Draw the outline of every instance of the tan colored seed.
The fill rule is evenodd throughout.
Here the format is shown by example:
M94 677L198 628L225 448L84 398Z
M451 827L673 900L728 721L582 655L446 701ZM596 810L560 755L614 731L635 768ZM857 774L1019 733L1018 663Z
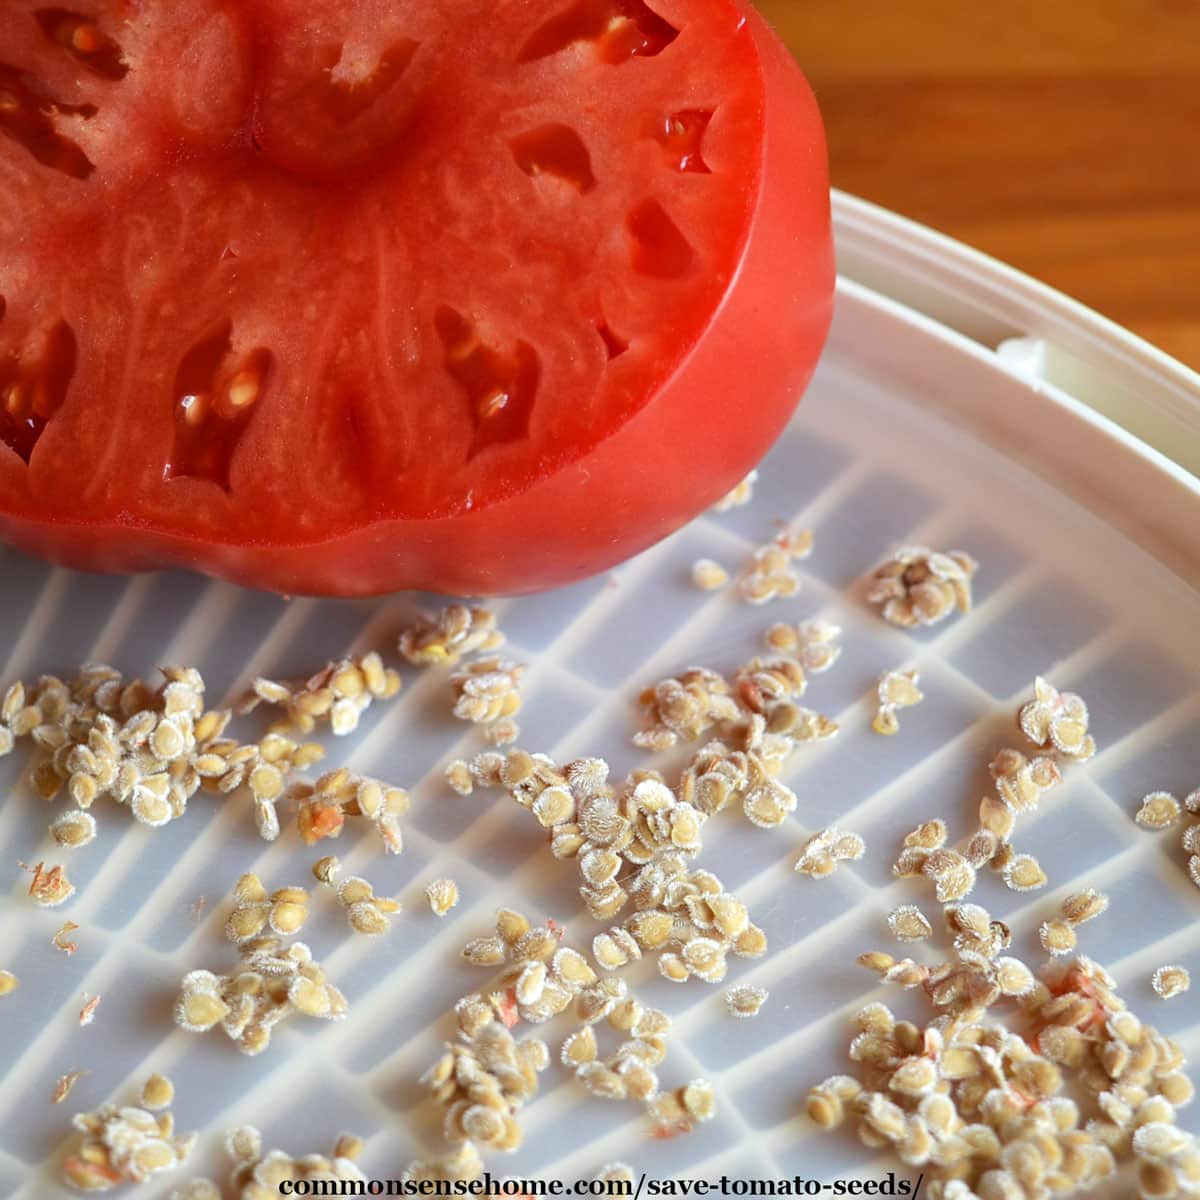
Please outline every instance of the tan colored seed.
M230 1007L218 997L205 992L188 991L182 996L177 1011L177 1023L190 1030L198 1031L210 1029L230 1013Z
M661 954L658 960L659 973L672 982L682 983L687 981L691 973L687 965L677 954L671 953Z
M1073 952L1077 944L1077 936L1073 926L1068 920L1056 918L1042 923L1039 930L1039 938L1044 949L1052 955L1059 956Z
M1186 968L1179 965L1173 964L1157 968L1152 977L1152 987L1159 997L1166 999L1173 998L1189 990L1190 986L1190 974Z
M695 561L692 566L691 573L692 583L698 588L705 591L712 591L717 590L724 586L729 580L729 574L727 570L713 560L706 558L702 558Z
M144 1108L154 1111L168 1108L172 1103L174 1096L174 1087L168 1078L159 1074L154 1074L148 1078L142 1089L141 1096L141 1103Z
M1020 892L1039 889L1047 883L1047 877L1036 857L1026 854L1020 854L1013 857L1004 870L1004 881L1010 889Z
M1136 822L1144 828L1157 831L1169 828L1179 820L1181 813L1180 803L1173 795L1164 791L1156 791L1145 796L1135 817Z
M1074 925L1082 924L1102 914L1109 906L1109 896L1090 888L1069 896L1063 901L1061 910L1065 919Z
M577 1077L593 1095L606 1100L623 1100L627 1094L627 1088L622 1076L599 1062L590 1062L581 1066L577 1072Z
M273 931L281 935L287 936L298 932L305 923L308 913L307 904L289 900L275 903L272 907L270 917L270 925Z
M321 858L312 866L312 874L317 881L328 886L333 885L341 868L340 860L335 856L330 855Z
M1178 1108L1190 1103L1194 1096L1196 1090L1187 1075L1181 1072L1176 1072L1163 1077L1157 1082L1163 1098L1172 1105Z
M889 970L894 965L896 960L890 955L884 952L875 951L862 954L856 960L860 965L877 972L883 972Z
M501 943L501 954L505 945L515 945L530 929L530 923L523 915L512 909L503 908L497 911L496 920L496 930Z
M768 998L769 993L764 988L746 985L728 989L724 996L727 1010L735 1017L744 1019L756 1016Z
M330 1012L331 1004L329 993L325 987L302 976L297 978L289 989L288 997L295 1009L302 1014L315 1017L324 1017Z
M334 1153L335 1157L347 1159L352 1161L360 1157L363 1151L365 1144L362 1138L350 1133L342 1133L335 1144Z
M266 926L269 914L261 908L246 907L236 908L232 911L225 924L224 931L228 940L237 943L241 943L258 936Z
M915 905L903 905L892 911L888 917L888 926L899 941L918 941L932 936L933 930L929 921Z
M904 841L904 846L918 849L933 850L940 849L946 842L948 835L947 827L944 821L940 819L934 819L923 824L905 836Z
M598 1049L593 1025L586 1025L573 1033L564 1041L561 1052L562 1063L569 1067L577 1067L596 1060Z
M874 732L886 736L893 736L899 732L900 724L894 708L881 705L876 711L871 723L871 728Z
M459 902L459 893L457 885L453 879L443 878L431 882L424 890L431 909L434 914L440 917L445 916Z
M446 767L444 777L452 790L462 796L468 796L472 794L474 787L474 781L468 764L463 760L455 760Z
M461 956L472 965L483 966L493 966L504 962L506 955L506 942L499 937L473 939L461 950Z
M110 1190L116 1185L124 1181L124 1176L110 1165L105 1151L104 1162L92 1162L80 1155L71 1155L64 1161L62 1171L65 1180L74 1187L85 1192Z
M362 901L349 905L347 912L350 925L357 932L372 936L382 935L390 929L390 922L386 914L372 901Z
M8 970L0 969L0 996L6 996L14 992L19 985L19 981L15 974Z
M684 1086L678 1094L681 1104L690 1117L697 1121L706 1122L712 1119L716 1110L715 1092L712 1085L707 1080L699 1079Z
M97 827L95 817L81 809L64 813L53 822L50 828L51 833L58 845L69 848L78 848L91 843L95 839Z

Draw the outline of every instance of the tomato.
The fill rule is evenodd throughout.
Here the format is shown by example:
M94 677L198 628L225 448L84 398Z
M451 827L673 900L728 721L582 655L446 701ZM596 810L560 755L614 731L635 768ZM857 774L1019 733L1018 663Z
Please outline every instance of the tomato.
M780 42L739 0L69 0L69 7L4 0L0 32L0 536L74 567L119 572L181 563L235 581L290 593L373 594L409 586L473 595L532 591L598 572L654 543L706 508L754 465L783 427L809 378L831 320L833 269L824 140L812 94Z

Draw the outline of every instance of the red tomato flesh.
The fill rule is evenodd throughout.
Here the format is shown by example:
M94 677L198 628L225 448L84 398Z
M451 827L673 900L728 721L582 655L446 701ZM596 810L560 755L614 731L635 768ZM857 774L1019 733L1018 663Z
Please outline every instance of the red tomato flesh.
M817 360L831 317L833 271L824 142L812 95L780 42L739 0L420 0L76 0L67 8L4 0L0 26L0 536L72 566L122 572L180 563L240 582L291 593L373 594L408 586L483 595L544 589L606 568L668 535L731 487L763 454L789 417Z

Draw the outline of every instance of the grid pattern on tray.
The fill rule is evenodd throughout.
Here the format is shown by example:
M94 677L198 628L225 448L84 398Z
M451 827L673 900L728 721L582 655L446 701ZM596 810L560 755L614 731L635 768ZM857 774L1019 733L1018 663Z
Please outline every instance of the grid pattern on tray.
M729 668L753 653L768 623L821 615L844 626L844 658L805 697L843 725L838 739L798 754L788 778L801 797L797 815L777 832L757 831L730 813L708 823L702 860L747 900L772 942L764 960L733 963L726 985L668 985L645 962L629 978L639 996L676 1016L664 1083L712 1077L722 1102L716 1120L691 1137L652 1142L635 1107L593 1101L553 1066L524 1118L526 1146L493 1170L577 1178L618 1157L655 1176L872 1174L886 1168L848 1137L818 1138L800 1115L808 1085L844 1066L849 1013L880 994L852 956L888 942L883 916L898 903L929 898L887 871L901 833L934 814L947 817L955 836L967 833L992 752L1011 738L1011 713L1037 670L1092 699L1099 755L1074 771L1015 839L1040 856L1052 879L1044 892L1018 896L984 879L978 898L1013 925L1022 957L1040 963L1035 928L1078 885L1110 890L1114 908L1081 932L1081 948L1112 967L1134 1009L1200 1055L1200 1028L1192 1000L1155 1001L1147 982L1155 965L1183 961L1200 981L1200 895L1187 880L1176 836L1141 834L1130 818L1145 790L1200 786L1200 664L1194 654L1200 599L1074 504L956 431L835 363L824 366L800 414L765 464L754 504L721 517L708 516L612 575L548 596L498 604L513 658L528 662L522 744L561 757L600 753L621 773L645 757L631 748L632 696L645 683L697 662ZM574 866L551 861L535 824L504 798L448 796L439 767L480 747L476 732L449 719L444 676L409 671L399 699L371 709L356 736L330 742L331 758L413 787L404 854L385 860L369 835L347 836L333 849L406 908L384 940L354 939L316 897L305 937L350 999L350 1019L335 1026L293 1021L260 1059L243 1059L218 1033L195 1039L169 1025L170 1000L184 970L233 962L218 934L227 891L238 872L254 869L272 886L305 881L316 852L256 840L247 803L195 800L185 819L151 832L107 811L97 843L66 858L80 894L60 912L31 911L17 876L0 909L0 962L22 978L0 1032L0 1196L57 1196L39 1165L53 1162L71 1112L90 1107L159 1069L176 1079L178 1127L213 1132L250 1120L292 1153L328 1148L342 1128L368 1137L364 1169L386 1176L440 1144L416 1080L450 1030L443 1016L454 999L487 979L455 961L458 946L485 931L501 903L558 918L578 945L598 927L580 916ZM104 658L131 675L170 661L201 665L215 694L236 689L256 673L300 674L348 647L386 646L423 597L382 604L277 600L176 573L128 581L81 577L6 553L0 559L0 681ZM915 636L889 628L863 606L857 582L896 543L965 547L982 561L974 613ZM753 609L691 588L687 568L701 554L738 567L784 518L813 526L818 538L798 599ZM890 667L918 668L927 697L892 740L870 735L867 694L876 675ZM796 877L790 867L806 834L833 822L865 834L868 857L820 883ZM46 808L15 791L2 807L0 862L63 860L45 840ZM732 982L761 983L772 995L757 1020L732 1023L721 998ZM432 917L420 895L426 881L446 874L458 879L464 900L444 921ZM62 1109L48 1104L55 1078L76 1066L90 1069ZM66 916L80 924L73 958L49 949L49 937ZM186 1173L226 1170L209 1136ZM84 993L104 997L93 1027L76 1028ZM168 1193L175 1178L140 1190L150 1198ZM14 758L0 764L0 785L15 780Z

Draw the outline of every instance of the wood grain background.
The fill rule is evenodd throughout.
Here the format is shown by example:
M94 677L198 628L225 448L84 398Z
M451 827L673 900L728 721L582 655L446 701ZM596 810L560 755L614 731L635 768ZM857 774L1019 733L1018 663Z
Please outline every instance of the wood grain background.
M1045 281L1130 328L1194 368L1200 368L1200 0L756 0L787 42L812 82L827 123L834 184L947 233Z

